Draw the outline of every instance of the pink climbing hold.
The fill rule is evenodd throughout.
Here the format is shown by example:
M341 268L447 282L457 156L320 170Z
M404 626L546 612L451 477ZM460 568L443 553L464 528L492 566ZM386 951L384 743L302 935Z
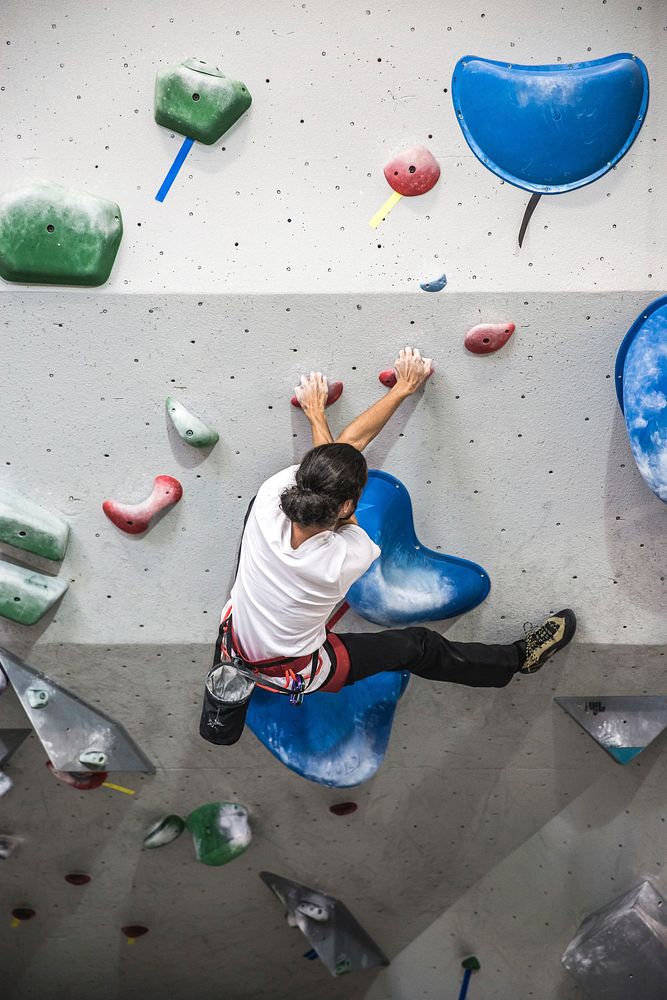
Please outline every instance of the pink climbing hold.
M125 504L112 500L105 500L102 506L107 517L122 531L132 534L139 534L144 532L148 529L153 518L160 512L176 504L182 498L183 490L179 481L169 475L160 475L155 478L152 491L148 498L137 504Z
M503 324L482 324L475 326L469 330L464 339L464 345L468 351L478 354L489 354L497 351L505 345L515 331L515 324L511 323Z
M395 369L391 368L381 372L378 377L380 382L387 388L392 388L396 385L397 379ZM433 374L435 369L432 366L429 377Z
M396 155L384 168L384 174L387 181L394 191L408 197L424 194L433 188L440 176L440 166L430 151L423 146L413 146Z
M66 784L79 790L92 790L99 787L106 781L108 776L107 772L102 771L94 773L84 773L63 771L55 769L51 761L47 761L46 766L53 776Z
M344 386L342 381L334 381L329 385L327 399L325 403L325 407L328 407L337 401L340 397L343 391ZM291 401L292 406L299 408L301 408L301 405L295 396L292 396Z

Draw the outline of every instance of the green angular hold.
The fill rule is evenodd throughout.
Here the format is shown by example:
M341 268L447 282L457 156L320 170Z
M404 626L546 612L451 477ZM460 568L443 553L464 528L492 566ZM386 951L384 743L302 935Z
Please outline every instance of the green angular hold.
M184 820L179 816L174 813L165 817L150 827L143 840L143 846L147 848L157 848L170 843L179 837L185 829L186 825Z
M60 516L45 509L19 494L7 488L0 487L0 540L12 546L52 560L60 561L65 557L69 536L69 526Z
M123 230L120 207L114 202L49 183L36 183L0 195L0 274L6 281L19 282L95 286L101 285L108 279L121 239Z
M252 103L251 95L243 83L225 76L218 68L195 58L190 58L181 64L163 68L156 74L155 95L155 121L159 124L202 143L213 144L245 113Z
M184 441L193 446L199 448L209 447L216 444L219 439L219 434L172 397L168 396L166 400L166 406L167 412L175 428Z
M190 813L186 820L186 825L192 834L197 860L209 866L221 866L233 860L247 849L251 841L252 837L246 808L238 803L226 802L218 802L203 805Z
M68 590L68 584L61 579L49 577L32 570L5 562L0 562L0 616L24 625L34 625L58 600Z

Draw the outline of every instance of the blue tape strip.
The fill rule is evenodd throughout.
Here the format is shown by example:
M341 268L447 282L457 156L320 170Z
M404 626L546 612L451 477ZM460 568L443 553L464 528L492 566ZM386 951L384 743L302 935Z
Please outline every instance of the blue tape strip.
M468 988L472 974L471 969L465 970L460 992L459 996L459 1000L466 1000L468 992Z
M164 180L155 197L158 202L163 202L186 158L194 141L191 137L186 137L183 142Z

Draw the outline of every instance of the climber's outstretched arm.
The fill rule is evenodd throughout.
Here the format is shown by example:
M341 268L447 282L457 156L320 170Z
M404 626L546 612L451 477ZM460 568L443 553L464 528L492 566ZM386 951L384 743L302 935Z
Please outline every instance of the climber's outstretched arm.
M336 443L347 443L362 451L377 435L403 401L415 392L426 382L432 371L432 359L421 357L419 350L408 347L400 351L394 366L397 378L396 384L384 396L351 422L336 438Z

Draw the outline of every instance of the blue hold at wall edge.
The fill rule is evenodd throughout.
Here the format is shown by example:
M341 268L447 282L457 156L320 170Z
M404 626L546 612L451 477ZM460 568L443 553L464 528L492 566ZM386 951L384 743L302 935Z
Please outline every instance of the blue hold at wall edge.
M618 401L624 416L630 444L638 470L649 487L662 502L667 502L667 296L663 296L650 304L636 319L621 343L616 360L615 378Z

